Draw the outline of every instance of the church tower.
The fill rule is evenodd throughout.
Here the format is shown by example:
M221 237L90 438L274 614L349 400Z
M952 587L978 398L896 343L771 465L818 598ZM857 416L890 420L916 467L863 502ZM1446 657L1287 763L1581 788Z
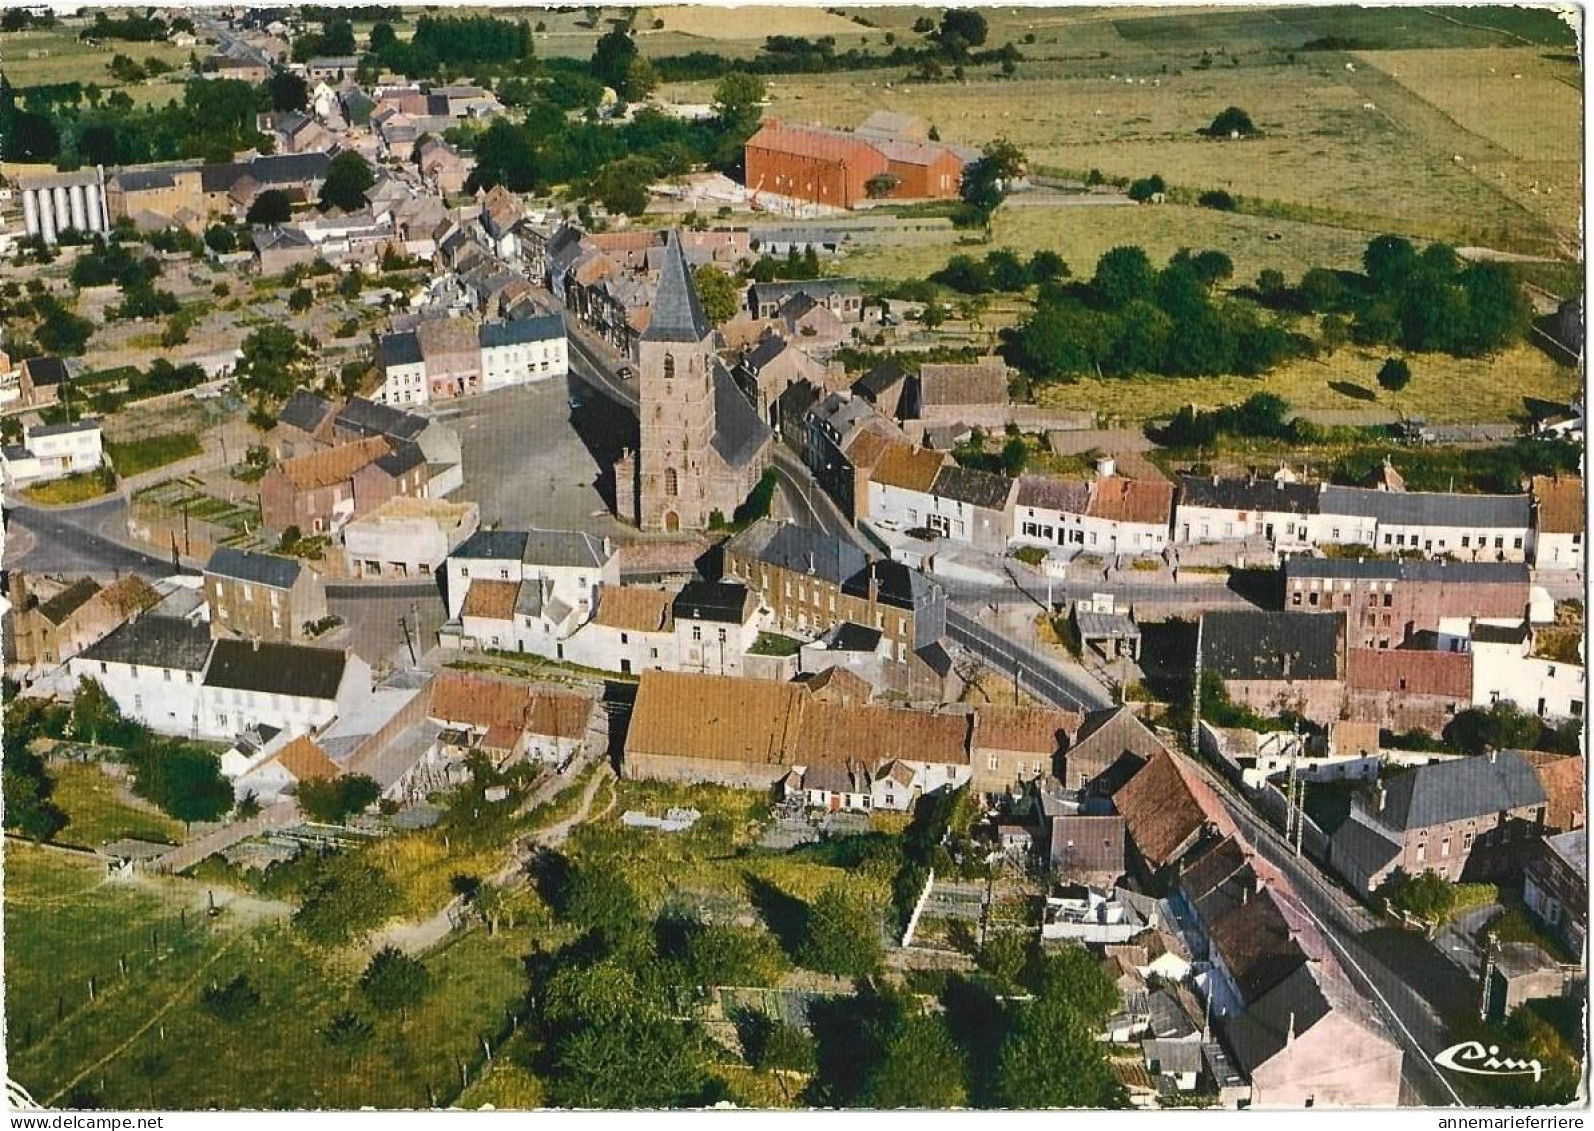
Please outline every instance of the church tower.
M638 521L644 531L704 530L719 503L714 499L719 459L712 448L716 427L714 328L703 309L678 233L670 230L650 321L639 342L639 408L640 440L637 457Z

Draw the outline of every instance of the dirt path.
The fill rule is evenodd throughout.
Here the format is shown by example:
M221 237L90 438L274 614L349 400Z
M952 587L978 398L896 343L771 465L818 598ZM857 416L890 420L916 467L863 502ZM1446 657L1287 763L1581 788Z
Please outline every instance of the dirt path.
M411 954L419 954L437 945L464 921L465 900L456 897L435 914L423 920L409 920L391 923L373 934L365 947L373 953L389 945ZM604 783L614 781L613 772L606 763L602 763L585 786L578 808L572 815L545 829L535 830L521 838L512 848L510 859L489 881L495 884L506 884L522 871L528 850L537 846L554 847L564 842L575 828L589 818L598 791ZM539 792L545 800L555 794L568 783L553 779ZM611 812L618 802L618 796L612 790L608 803L596 816L600 818Z

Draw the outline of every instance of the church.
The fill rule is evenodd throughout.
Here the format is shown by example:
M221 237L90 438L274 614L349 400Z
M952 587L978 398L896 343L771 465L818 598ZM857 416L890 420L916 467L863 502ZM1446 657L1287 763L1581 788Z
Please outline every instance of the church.
M707 529L715 516L727 522L756 485L769 462L772 433L719 359L715 347L716 331L704 311L677 231L669 232L655 300L639 345L638 377L640 438L636 452L627 451L616 463L616 513L645 531L669 533Z

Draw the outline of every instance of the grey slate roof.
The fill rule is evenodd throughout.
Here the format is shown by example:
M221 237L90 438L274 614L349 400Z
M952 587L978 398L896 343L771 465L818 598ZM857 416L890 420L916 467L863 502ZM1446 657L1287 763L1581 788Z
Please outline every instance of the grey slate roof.
M399 477L411 470L426 463L425 456L419 445L411 441L395 441L388 453L377 458L374 462L376 466L392 477Z
M385 335L380 339L378 349L379 361L384 369L402 365L410 365L422 363L423 359L417 335L413 330Z
M280 556L240 550L224 546L217 546L205 568L205 573L218 575L259 584L272 588L290 590L297 580L303 567L298 560Z
M1201 630L1201 660L1204 670L1212 670L1224 679L1247 680L1278 680L1288 678L1300 680L1332 680L1339 676L1339 645L1343 615L1243 610L1206 612L1203 616Z
M270 694L323 699L334 699L345 672L347 657L344 651L280 643L256 643L249 641L224 639L216 642L212 659L204 681L206 686Z
M1090 483L1081 479L1067 479L1050 475L1025 474L1019 478L1019 487L1016 499L1016 506L1053 510L1067 514L1085 514L1089 503Z
M1425 828L1454 821L1545 803L1548 799L1533 765L1518 751L1502 751L1492 755L1480 755L1413 768L1388 780L1383 810L1369 814L1376 822L1397 831Z
M1460 584L1529 584L1530 568L1524 563L1500 562L1453 562L1446 559L1428 560L1364 560L1294 556L1285 561L1283 569L1286 581L1296 578L1320 578L1404 581L1448 581Z
M211 651L212 642L208 626L181 619L146 615L130 620L81 653L82 659L112 663L120 663L196 672L203 671Z
M1525 642L1531 635L1530 627L1526 621L1515 625L1476 624L1471 626L1471 638L1474 643L1485 643L1519 645Z
M922 572L890 559L882 559L873 562L842 583L842 591L850 595L868 597L871 577L878 585L878 596L881 602L899 608L913 610L934 595L934 584Z
M931 486L931 495L964 502L973 506L996 510L1004 510L1012 488L1013 481L1004 476L962 467L952 464L941 468Z
M837 625L833 633L829 648L833 651L862 652L873 652L878 649L882 634L880 630L848 621Z
M529 536L527 532L479 529L453 551L450 557L464 559L521 561L526 551Z
M1581 828L1545 838L1545 843L1548 849L1567 863L1574 873L1586 883L1587 879L1588 854L1587 845L1587 828Z
M1355 872L1365 876L1374 876L1401 854L1402 846L1385 831L1365 819L1365 815L1353 809L1350 815L1331 835L1332 855L1336 863L1343 859L1351 864Z
M1225 510L1307 514L1319 513L1319 489L1316 485L1301 483L1279 483L1269 479L1218 479L1185 475L1180 477L1179 505Z
M30 441L34 438L100 430L100 424L97 418L85 417L77 421L36 426L27 428L26 435Z
M755 308L772 302L778 305L795 296L802 296L822 302L831 295L854 296L862 293L860 285L856 280L847 278L823 278L814 280L762 282L752 284L752 290Z
M803 525L764 518L731 539L726 548L772 566L798 573L809 573L826 581L839 585L866 568L868 560L864 553L851 543Z
M672 228L667 234L666 252L648 325L643 335L644 341L695 343L702 342L713 333L712 324L704 311L688 266L678 232Z
M723 364L716 357L710 361L713 367L716 425L711 445L731 468L742 468L752 461L770 440L772 433L756 409L741 391Z
M59 357L43 356L25 359L21 364L27 367L30 379L36 387L43 387L57 385L69 379L69 372L63 360Z
M528 564L563 567L585 567L600 568L609 557L602 539L584 532L567 531L531 530L524 535L526 541L521 555L522 561Z
M479 335L480 345L484 348L491 348L554 340L564 337L565 333L564 321L560 314L552 313L535 317L503 322L484 323L480 328Z
M282 406L277 415L277 422L313 434L322 426L333 409L332 402L308 390L300 389Z
M1531 504L1529 494L1504 495L1399 492L1329 485L1322 488L1319 513L1372 518L1390 525L1509 529L1528 528Z
M346 403L336 418L336 426L357 431L367 436L380 435L391 439L416 440L430 423L426 418L356 396Z
M749 609L749 591L745 586L737 583L713 582L694 580L684 586L673 602L673 613L676 619L712 621L730 624L742 624Z

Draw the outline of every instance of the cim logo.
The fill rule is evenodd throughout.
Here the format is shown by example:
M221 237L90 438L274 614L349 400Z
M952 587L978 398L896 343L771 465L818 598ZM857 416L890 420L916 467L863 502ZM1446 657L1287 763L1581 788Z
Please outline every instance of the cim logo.
M1466 1041L1447 1048L1434 1057L1434 1063L1443 1068L1462 1073L1489 1076L1532 1075L1535 1081L1542 1080L1543 1066L1537 1059L1525 1060L1499 1057L1500 1049L1495 1045L1486 1046L1477 1041Z

